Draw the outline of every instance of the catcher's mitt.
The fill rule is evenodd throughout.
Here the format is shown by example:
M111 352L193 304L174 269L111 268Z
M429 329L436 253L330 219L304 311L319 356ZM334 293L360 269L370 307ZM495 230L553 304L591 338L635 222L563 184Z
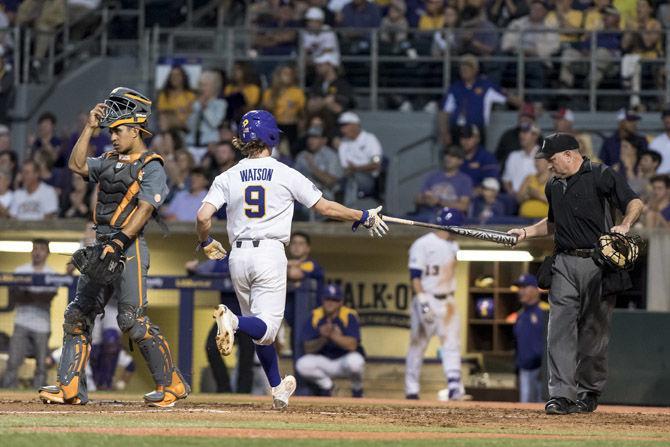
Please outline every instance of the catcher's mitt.
M88 276L90 281L103 285L107 285L113 282L120 277L125 266L125 258L120 247L116 246L115 242L110 244L99 244L77 250L73 255L72 262L75 267L83 274Z
M610 267L614 269L627 270L632 268L639 256L640 252L643 247L643 242L639 236L635 235L624 235L617 233L606 233L599 238L594 251L594 259L598 265Z

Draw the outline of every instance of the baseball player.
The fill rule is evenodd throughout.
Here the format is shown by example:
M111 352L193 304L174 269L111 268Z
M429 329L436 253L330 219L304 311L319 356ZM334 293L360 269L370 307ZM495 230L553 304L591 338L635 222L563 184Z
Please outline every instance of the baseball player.
M438 336L442 345L441 353L443 370L448 384L448 392L446 397L450 400L462 400L465 395L461 380L460 333L460 322L457 315L454 294L456 286L455 274L456 256L459 247L450 234L443 231L433 231L416 240L409 249L409 267L412 286L415 297L411 305L410 344L406 360L405 391L407 399L419 399L420 383L420 374L425 350L432 336ZM464 216L459 210L452 208L442 208L437 217L437 224L459 226L463 224Z
M381 208L366 210L355 210L325 199L313 183L297 171L271 158L271 152L280 142L280 133L273 115L263 110L253 110L243 116L239 125L240 133L234 144L244 157L237 165L216 177L197 215L197 234L204 253L209 259L220 259L226 256L226 251L221 244L210 236L212 217L222 205L227 204L227 232L232 251L229 258L231 279L240 305L242 317L235 315L224 305L219 305L214 314L219 330L217 344L222 355L230 355L233 345L235 331L240 331L252 337L256 346L256 351L272 388L273 409L285 408L296 387L295 377L288 375L282 381L279 372L277 355L273 344L283 318L285 304L287 277L287 263L285 248L289 241L295 200L328 218L355 222L351 228L355 231L360 224L369 229L371 235L383 236L389 229L379 215Z
M155 390L144 395L144 402L153 407L172 407L176 400L185 398L191 391L173 361L169 346L159 329L146 315L147 298L146 289L146 277L149 265L149 252L143 233L143 228L163 203L168 192L162 158L158 154L148 151L143 140L151 111L151 101L139 92L119 86L111 92L108 99L94 107L69 159L69 169L99 186L94 217L97 245L89 249L82 249L86 262L79 269L92 274L82 273L78 283L76 296L65 309L63 350L58 369L58 381L56 385L39 388L39 396L45 403L84 404L88 401L85 371L91 348L91 335L96 315L100 313L113 294L118 303L118 326L138 347L146 361L156 384ZM97 158L87 157L90 140L97 128L110 128L113 150ZM122 271L117 267L125 262Z

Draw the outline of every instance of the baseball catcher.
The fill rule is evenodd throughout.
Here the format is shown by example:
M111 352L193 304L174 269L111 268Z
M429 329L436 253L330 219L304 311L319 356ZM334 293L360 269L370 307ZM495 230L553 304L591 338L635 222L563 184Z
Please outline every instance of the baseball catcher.
M156 384L155 390L143 396L149 406L169 407L190 393L190 388L173 362L169 346L159 329L146 315L147 298L146 289L146 277L149 265L149 251L143 235L144 227L163 203L168 191L162 157L147 150L143 140L151 110L151 101L139 92L119 86L111 92L108 99L94 107L69 159L69 168L89 181L98 184L99 191L94 216L97 245L78 250L73 257L73 263L81 272L75 298L65 309L63 350L58 369L57 385L42 387L38 393L44 403L85 404L88 400L85 371L91 347L91 335L95 318L113 295L118 299L118 326L138 347L146 361ZM94 131L100 127L110 129L113 150L97 158L87 157L89 142Z

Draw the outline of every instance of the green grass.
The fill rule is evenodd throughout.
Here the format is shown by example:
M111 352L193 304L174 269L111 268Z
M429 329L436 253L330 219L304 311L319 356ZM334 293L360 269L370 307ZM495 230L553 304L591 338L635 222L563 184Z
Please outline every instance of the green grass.
M527 447L545 446L558 447L656 447L670 444L651 441L590 441L576 440L572 441L554 440L484 439L451 439L440 441L435 440L393 441L373 441L319 440L304 439L296 440L266 439L219 438L197 437L162 437L146 436L142 437L110 435L95 435L86 433L58 434L2 434L3 445L15 447L33 447L37 445L80 445L88 447L168 447L175 446L194 447L224 445L228 447L262 447L275 445L297 447L430 447L445 445L452 447Z

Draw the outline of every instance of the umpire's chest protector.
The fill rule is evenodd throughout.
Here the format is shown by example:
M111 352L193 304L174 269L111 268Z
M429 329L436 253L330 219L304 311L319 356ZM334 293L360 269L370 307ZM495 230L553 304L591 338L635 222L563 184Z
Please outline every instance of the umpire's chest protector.
M148 151L136 156L126 156L113 152L108 153L102 163L98 181L98 195L94 218L95 222L100 225L108 225L113 227L122 228L126 223L137 207L139 193L143 175L143 169L149 162L156 160L163 164L163 160L157 153Z

